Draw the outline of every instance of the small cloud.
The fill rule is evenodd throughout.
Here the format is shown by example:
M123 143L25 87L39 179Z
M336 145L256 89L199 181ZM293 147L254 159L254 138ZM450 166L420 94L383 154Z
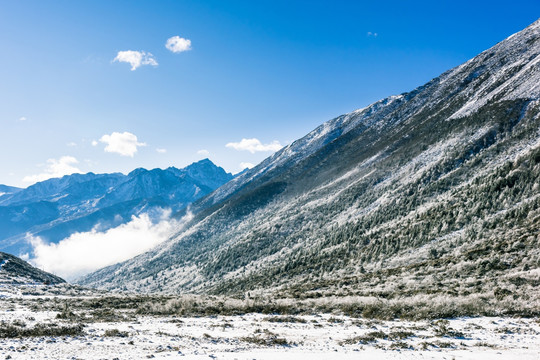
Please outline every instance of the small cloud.
M125 62L131 64L131 71L137 70L136 69L141 66L146 65L158 66L157 62L151 53L149 53L142 51L136 51L128 50L126 51L119 51L116 56L113 60L113 62Z
M46 167L44 172L40 174L25 176L22 181L30 183L34 183L46 180L52 178L56 178L75 173L81 173L81 171L74 165L79 163L77 159L71 156L63 156L59 159L48 159Z
M226 144L226 147L234 149L240 151L248 151L252 153L259 152L265 152L270 151L274 152L284 147L276 140L268 144L262 144L257 138L247 139L243 138L240 142L233 142Z
M18 120L19 122L23 122L27 120L27 118L23 116L22 118L21 116Z
M116 153L125 156L133 157L135 153L137 153L139 147L147 145L144 143L139 143L136 135L128 132L118 133L120 132L114 132L109 135L103 135L99 141L108 145L104 148L105 152Z
M247 162L242 162L238 165L240 165L240 169L243 170L247 168L248 169L250 169L254 167L255 165L251 163Z
M368 33L367 31L367 37L377 37L378 35L378 33L369 31Z
M78 145L74 142L70 142L66 144L68 147L74 147Z
M174 53L178 53L191 50L191 40L179 37L180 36L173 36L166 41L165 47L169 50Z
M94 140L91 142L92 147L93 146L97 146L98 145L98 141Z
M162 154L167 152L167 150L163 148L156 148L156 150L158 153L162 153Z
M197 154L202 155L209 155L210 153L209 151L205 149L200 149L202 150L198 150L197 153Z

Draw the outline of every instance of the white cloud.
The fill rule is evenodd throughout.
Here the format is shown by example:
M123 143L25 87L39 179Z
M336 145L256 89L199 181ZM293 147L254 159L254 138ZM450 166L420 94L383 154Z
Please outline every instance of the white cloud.
M127 132L120 133L118 132L114 132L109 135L103 135L99 141L108 145L104 149L106 152L117 153L123 156L128 156L133 157L135 153L137 153L139 147L147 145L144 143L139 143L137 138L134 134Z
M210 153L209 151L205 149L200 149L202 150L198 150L197 153L197 154L202 155L209 155Z
M242 162L238 165L240 165L240 169L243 170L247 168L250 169L254 167L255 165L251 163L247 162Z
M139 67L143 65L148 65L157 66L158 64L152 54L142 51L136 51L128 50L126 51L119 51L116 56L113 60L113 62L125 62L131 64L131 71L135 70Z
M98 141L94 140L91 142L92 147L93 146L97 146L98 145Z
M179 37L180 36L173 36L166 41L165 47L169 50L174 53L178 53L191 50L191 40Z
M156 151L159 153L166 153L167 151L166 149L162 148L156 148Z
M27 120L27 118L23 116L24 117L21 117L17 120L21 122L22 122Z
M226 147L241 151L248 151L252 153L259 152L263 152L270 151L274 152L282 148L282 145L276 140L268 144L262 144L257 138L247 139L243 138L240 142L233 142L226 144Z
M81 173L81 171L74 165L78 163L77 159L71 156L63 156L59 159L48 159L46 167L43 173L34 175L25 176L22 181L30 183L34 183L46 180L52 178L56 178L75 173Z
M89 232L81 233L76 233L58 243L47 243L38 237L27 236L27 240L32 244L34 254L30 262L36 266L70 280L91 272L103 267L127 260L149 250L165 240L184 222L192 217L191 212L183 219L179 221L169 220L170 210L162 212L160 221L154 223L148 214L143 214L139 216L133 216L130 222L108 230L104 232L99 232L95 229Z
M367 31L367 36L370 37L377 37L378 35L378 33L369 31L368 33Z
M77 144L74 142L70 142L66 144L68 147L75 147Z

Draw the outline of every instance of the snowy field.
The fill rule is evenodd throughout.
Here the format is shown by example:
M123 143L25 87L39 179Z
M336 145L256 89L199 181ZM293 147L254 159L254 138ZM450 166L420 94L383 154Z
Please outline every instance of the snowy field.
M333 314L303 315L277 315L251 314L232 316L214 316L196 317L139 315L134 309L118 309L114 314L95 308L72 311L55 307L61 306L63 296L14 295L4 293L0 301L0 359L213 359L310 359L505 359L540 360L540 318L462 318L443 320L403 321L385 321L374 319L355 318ZM33 329L40 329L61 335L32 333ZM62 335L62 329L76 329L76 334ZM81 301L90 299L95 295L81 295Z

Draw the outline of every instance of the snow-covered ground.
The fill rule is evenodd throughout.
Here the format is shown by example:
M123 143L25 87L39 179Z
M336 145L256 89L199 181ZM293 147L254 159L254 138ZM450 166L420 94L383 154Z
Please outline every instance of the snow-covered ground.
M33 329L36 325L53 324L59 328L80 323L84 326L79 336L46 336L15 338L0 337L0 359L143 359L147 358L182 359L350 359L503 359L540 360L540 319L485 317L414 321L387 321L349 317L334 314L286 315L247 314L240 316L217 316L195 317L138 315L133 308L118 310L114 320L92 317L93 308L74 310L76 317L70 320L56 317L61 312L52 310L66 297L18 295L0 297L0 329L15 325L20 328ZM47 301L57 305L42 306Z

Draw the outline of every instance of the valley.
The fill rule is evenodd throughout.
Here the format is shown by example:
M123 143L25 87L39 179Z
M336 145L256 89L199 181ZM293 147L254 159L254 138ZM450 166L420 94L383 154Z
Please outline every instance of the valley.
M537 319L500 317L462 317L449 319L387 320L369 317L347 316L333 309L330 299L306 310L292 302L272 304L263 299L242 300L219 297L205 297L189 295L177 297L149 295L114 295L60 285L45 287L35 285L9 289L0 285L0 354L7 359L139 359L147 358L164 359L274 359L278 356L284 359L357 359L360 355L366 359L449 359L536 359L540 348L540 324ZM351 305L357 299L349 299Z

